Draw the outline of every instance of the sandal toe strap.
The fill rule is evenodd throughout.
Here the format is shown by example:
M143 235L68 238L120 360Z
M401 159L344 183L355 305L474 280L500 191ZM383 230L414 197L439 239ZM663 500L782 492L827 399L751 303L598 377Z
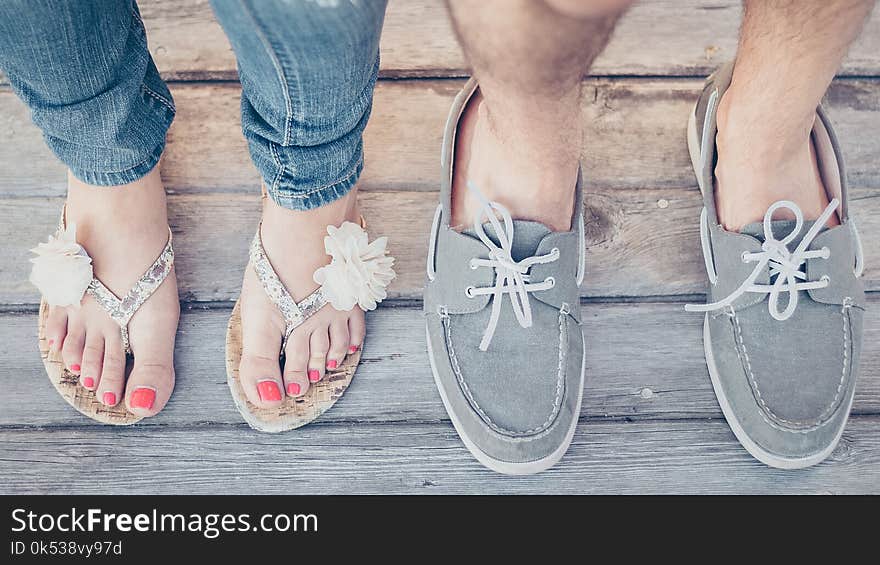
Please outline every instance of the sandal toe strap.
M160 255L125 295L121 298L116 295L94 276L87 289L88 293L94 297L97 302L120 327L121 335L124 349L127 355L131 353L130 342L128 332L128 325L131 319L138 310L161 285L170 273L174 263L174 253L172 245L172 234L170 229L167 243Z
M320 287L298 303L294 299L281 281L268 258L262 243L259 228L250 247L250 262L267 295L282 314L286 326L281 348L282 353L290 336L295 329L300 326L310 317L319 311L328 302Z

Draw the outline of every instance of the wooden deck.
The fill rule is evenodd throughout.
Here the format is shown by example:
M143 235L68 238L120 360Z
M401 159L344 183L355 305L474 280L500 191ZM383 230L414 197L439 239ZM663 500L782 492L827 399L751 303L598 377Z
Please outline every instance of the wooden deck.
M482 468L465 450L448 420L432 381L422 335L420 298L426 240L439 182L439 147L446 110L467 73L440 0L391 0L382 44L383 66L372 119L366 134L367 162L361 199L374 231L390 235L400 272L389 302L368 317L369 335L361 367L348 394L317 423L286 435L258 434L243 424L228 394L224 364L224 334L258 212L258 183L238 127L238 86L232 53L205 0L140 0L157 65L169 81L179 109L163 163L184 306L177 351L178 389L162 415L126 430L95 425L65 404L47 381L36 347L36 291L27 283L28 250L53 228L64 194L64 167L49 154L22 104L0 83L0 266L0 493L222 493L880 493L880 13L876 13L827 95L848 163L854 210L865 243L869 300L862 371L850 423L830 460L808 471L782 472L759 465L736 443L715 401L702 356L701 316L683 313L684 302L702 299L704 284L697 223L700 204L684 141L686 117L706 73L734 54L740 0L643 0L622 22L613 41L585 81L583 116L589 133L583 155L588 177L588 272L582 295L588 350L586 390L580 425L568 455L551 471L529 478L501 477Z

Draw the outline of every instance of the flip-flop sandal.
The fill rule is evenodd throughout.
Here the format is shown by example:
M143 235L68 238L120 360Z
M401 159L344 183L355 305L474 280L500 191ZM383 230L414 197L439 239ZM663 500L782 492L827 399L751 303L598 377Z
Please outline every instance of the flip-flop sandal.
M76 224L66 225L66 205L57 232L47 243L41 243L33 251L38 256L30 260L34 263L30 281L40 290L42 296L39 312L39 350L50 381L59 393L68 403L85 416L102 423L117 425L132 425L144 418L128 411L123 400L113 407L106 406L97 398L96 393L80 385L80 378L65 367L60 351L52 352L49 347L46 328L50 305L65 306L80 304L85 294L90 294L95 300L119 326L121 338L126 358L126 380L131 371L133 354L130 346L128 324L132 317L166 279L174 264L174 254L170 227L167 243L160 255L122 299L108 289L93 273L90 256L76 241Z
M361 226L347 221L339 227L328 226L325 238L325 250L332 258L331 263L317 270L314 277L320 287L301 301L295 301L278 277L263 247L259 227L250 247L250 267L254 269L267 295L283 315L286 326L279 357L283 369L285 346L294 331L323 307L333 307L344 312L358 306L366 311L374 309L386 296L385 288L395 276L392 266L395 259L386 252L387 238L381 237L370 243L365 230L365 221L361 217ZM239 370L242 353L242 332L239 300L235 305L228 325L226 349L227 381L236 406L248 425L259 431L274 433L296 429L313 421L335 404L350 385L361 358L363 344L356 352L348 354L336 369L328 369L321 381L311 384L304 396L293 398L285 395L282 404L273 408L260 408L249 401L240 381ZM356 280L349 274L353 267L361 276Z

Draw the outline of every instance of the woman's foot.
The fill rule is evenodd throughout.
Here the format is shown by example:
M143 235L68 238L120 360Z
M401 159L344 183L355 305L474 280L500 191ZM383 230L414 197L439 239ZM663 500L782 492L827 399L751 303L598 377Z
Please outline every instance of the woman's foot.
M131 413L141 416L152 416L159 412L170 398L174 385L173 353L179 314L179 302L174 270L134 315L129 324L130 345L134 356L134 364L127 381L125 377L126 361L119 327L87 292L80 307L50 307L47 323L47 337L50 350L60 352L66 369L79 376L81 386L95 392L97 399L107 406L114 406L122 402ZM124 296L159 256L169 239L165 194L157 168L146 176L131 184L115 187L101 187L86 185L70 175L66 213L67 225L76 224L77 242L92 256L94 275L119 297Z
M281 405L285 396L298 397L306 394L310 385L320 381L328 370L339 366L347 354L356 351L362 345L365 333L364 311L358 306L349 311L340 311L327 304L293 331L287 343L283 371L278 359L286 326L282 314L269 298L250 264L245 272L240 301L242 325L242 354L239 372L241 383L250 402L259 407L267 408ZM288 210L277 205L269 198L265 199L261 229L262 243L268 258L281 281L296 301L301 301L319 287L313 278L315 270L329 263L331 258L325 253L324 242L328 225L338 226L347 221L359 223L360 219L355 189L345 196L327 205L308 211Z

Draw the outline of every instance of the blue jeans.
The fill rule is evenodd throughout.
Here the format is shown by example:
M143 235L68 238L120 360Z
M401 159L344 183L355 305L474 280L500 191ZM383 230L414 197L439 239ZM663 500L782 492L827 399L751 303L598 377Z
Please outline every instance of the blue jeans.
M369 117L378 69L379 40L387 1L383 0L212 0L213 8L236 53L242 90L241 125L253 160L273 200L286 208L305 210L324 205L346 194L356 182L363 167L362 133ZM164 148L166 132L174 116L174 103L148 52L146 35L134 0L91 0L85 3L62 0L1 0L0 5L0 68L6 73L14 90L28 105L50 148L78 178L90 184L109 186L124 184L141 178L155 166Z

